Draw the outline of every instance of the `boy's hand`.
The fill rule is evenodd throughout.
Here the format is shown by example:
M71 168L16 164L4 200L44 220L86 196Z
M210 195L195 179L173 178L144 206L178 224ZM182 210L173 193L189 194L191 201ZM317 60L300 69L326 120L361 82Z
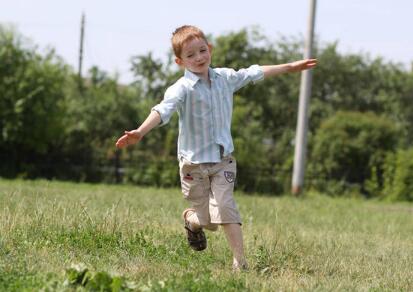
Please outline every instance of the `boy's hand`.
M143 137L142 133L138 130L133 130L131 131L125 131L123 136L118 139L116 143L116 147L121 149L130 145L133 145L140 141Z
M290 72L298 72L304 70L310 69L316 66L317 64L317 59L304 59L306 60L301 60L290 63Z

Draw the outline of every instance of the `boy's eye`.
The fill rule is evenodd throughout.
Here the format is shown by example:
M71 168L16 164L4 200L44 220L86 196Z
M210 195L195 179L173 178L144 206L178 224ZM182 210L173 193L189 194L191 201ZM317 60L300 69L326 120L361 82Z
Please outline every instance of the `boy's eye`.
M189 58L193 57L193 54L189 54L191 55L187 55L187 58Z
M201 49L200 52L205 52L207 50L205 49Z

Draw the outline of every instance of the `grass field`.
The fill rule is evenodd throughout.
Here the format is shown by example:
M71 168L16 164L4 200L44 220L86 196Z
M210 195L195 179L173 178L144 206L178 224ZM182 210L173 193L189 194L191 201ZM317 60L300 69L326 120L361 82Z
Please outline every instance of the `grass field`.
M250 270L244 273L233 274L231 270L232 259L222 229L215 233L208 233L208 250L198 254L187 247L180 215L187 203L181 198L180 189L160 189L129 186L96 185L41 181L18 181L0 180L0 291L60 291L83 290L82 286L68 286L63 283L67 277L66 269L73 264L84 263L91 273L107 272L111 275L119 275L134 282L137 291L255 291L304 290L313 291L338 290L377 291L390 290L413 291L413 204L408 204L333 198L313 194L304 198L252 196L238 193L236 195L244 223L243 229Z

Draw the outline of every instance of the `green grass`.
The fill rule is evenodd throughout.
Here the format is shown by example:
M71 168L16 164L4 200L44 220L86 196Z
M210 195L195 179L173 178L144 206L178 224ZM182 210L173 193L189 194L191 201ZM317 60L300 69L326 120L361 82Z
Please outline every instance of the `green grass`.
M186 206L179 189L160 189L129 186L96 185L41 181L18 181L0 180L0 291L77 290L84 288L64 286L66 276L65 270L75 263L84 263L93 273L104 272L122 276L136 283L139 291L205 291L354 290L394 290L413 291L413 205L405 203L394 203L334 198L316 195L311 195L304 198L250 196L236 192L236 197L244 223L243 227L246 249L250 269L247 273L235 274L231 271L232 258L222 230L215 233L207 233L209 248L204 252L198 254L187 247L180 214Z

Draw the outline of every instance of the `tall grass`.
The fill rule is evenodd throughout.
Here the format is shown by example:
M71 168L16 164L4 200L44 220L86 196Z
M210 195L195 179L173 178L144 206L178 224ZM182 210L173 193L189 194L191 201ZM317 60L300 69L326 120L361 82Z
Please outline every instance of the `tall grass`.
M18 181L0 180L0 291L72 290L64 285L65 269L74 263L84 263L91 271L102 271L123 276L137 283L137 290L156 291L267 291L290 290L413 290L413 205L408 204L333 198L317 195L310 195L304 198L252 196L236 192L236 198L244 221L243 230L250 269L247 273L234 274L231 270L231 255L222 232L208 233L208 249L198 254L187 247L180 214L186 206L179 189L161 189L124 186L80 184L44 181Z

